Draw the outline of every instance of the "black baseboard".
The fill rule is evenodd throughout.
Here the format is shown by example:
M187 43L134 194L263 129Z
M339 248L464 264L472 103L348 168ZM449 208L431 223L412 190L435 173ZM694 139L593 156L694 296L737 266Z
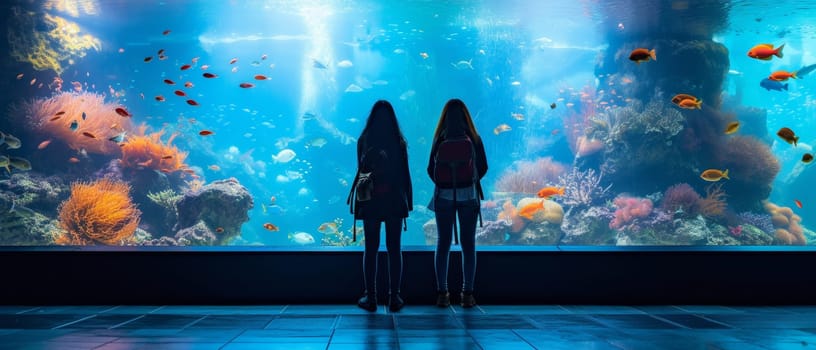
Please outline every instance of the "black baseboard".
M276 251L265 249L128 249L114 251L99 249L40 248L36 249L6 249L0 252L0 304L49 305L54 304L265 304L354 303L363 291L361 250ZM531 251L479 250L475 293L479 304L813 304L815 299L810 292L816 284L816 276L810 270L816 263L816 250L676 249L604 249L593 247ZM403 298L410 304L432 304L435 299L434 254L430 247L404 250ZM461 288L461 254L452 251L449 281L453 299ZM379 262L379 294L387 294L387 259L382 251Z

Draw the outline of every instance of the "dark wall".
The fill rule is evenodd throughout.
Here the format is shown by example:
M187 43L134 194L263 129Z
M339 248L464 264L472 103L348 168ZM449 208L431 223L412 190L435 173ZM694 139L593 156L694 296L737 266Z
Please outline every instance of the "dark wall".
M247 304L314 303L354 303L363 291L360 250L293 252L251 250L245 251L115 251L55 250L47 249L40 251L8 250L0 252L1 304ZM816 277L805 269L816 264L816 251L704 251L675 250L629 251L553 251L531 252L479 251L475 294L481 304L745 304L792 304L814 303L809 291L816 283ZM404 251L404 280L402 292L408 304L432 304L435 299L433 251ZM460 254L453 252L451 258L451 293L456 303L461 283ZM380 293L385 296L387 283L385 254L380 254Z

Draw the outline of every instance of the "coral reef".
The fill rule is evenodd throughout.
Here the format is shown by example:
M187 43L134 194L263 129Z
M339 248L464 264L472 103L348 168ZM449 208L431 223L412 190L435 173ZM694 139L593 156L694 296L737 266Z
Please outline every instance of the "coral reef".
M807 239L805 238L803 228L800 223L801 219L798 215L794 214L791 208L778 206L770 201L765 201L764 206L766 211L771 214L771 219L775 229L774 234L774 244L797 245L807 245Z
M534 161L516 161L513 166L514 169L508 169L504 171L495 185L497 191L505 192L526 193L530 194L535 193L542 187L548 184L557 182L559 176L563 174L565 170L565 166L549 157L539 158Z
M736 215L740 222L745 225L750 225L764 232L769 235L773 235L774 231L774 228L771 215L767 213L743 212Z
M71 196L59 206L59 220L60 228L64 231L57 240L57 244L78 245L105 244L110 245L122 245L126 244L135 231L139 223L140 212L131 202L129 194L130 188L127 184L106 179L90 183L79 182L71 185Z
M363 244L363 240L359 232L357 242L352 242L353 236L352 228L344 232L343 227L343 219L337 218L333 221L336 225L336 232L328 232L324 233L321 239L321 245L326 246L336 246L340 247L355 246L360 246Z
M603 177L603 173L596 173L594 169L588 169L582 172L577 168L572 168L571 171L562 174L558 179L558 187L564 188L564 194L558 200L566 206L589 206L604 199L612 185L612 183L605 187L600 184Z
M580 209L577 207L571 207L565 214L564 220L561 225L561 229L565 234L561 240L561 244L574 245L616 245L616 232L609 228L609 222L614 218L614 214L606 207L590 207L586 209Z
M749 211L758 209L762 201L768 198L772 189L772 182L780 170L780 164L767 145L753 137L736 136L728 138L721 150L716 153L716 168L729 170L730 180L726 180L729 194L729 205L737 211Z
M517 233L521 231L526 225L527 221L525 219L518 215L518 209L514 206L510 200L506 200L502 206L502 210L499 214L497 219L502 220L509 222L511 226L510 233Z
M101 44L100 40L88 34L82 34L82 30L77 23L65 19L59 16L37 11L29 11L17 6L11 8L14 15L9 17L13 19L8 25L8 38L10 49L10 54L16 61L31 63L35 70L45 70L50 69L60 75L64 70L63 62L67 60L70 65L75 59L84 57L89 50L101 51Z
M482 227L477 227L476 232L476 240L477 244L496 245L505 244L507 241L507 237L510 231L511 223L504 220L497 220L493 221L489 220L484 222ZM435 222L434 227L435 229Z
M9 179L0 180L0 193L7 193L11 195L16 206L23 206L52 217L56 217L58 205L69 196L69 188L62 178L58 176L44 176L37 173L27 172L12 174Z
M617 208L614 213L614 217L609 225L610 228L619 230L623 229L628 225L637 219L647 218L651 214L653 207L652 200L622 195L617 197L616 197L613 203Z
M78 151L83 150L91 154L120 155L120 145L109 138L134 131L131 119L118 115L115 110L120 105L113 103L106 103L103 95L86 92L63 92L47 98L42 98L27 102L13 108L12 115L24 114L26 127L36 134L64 142L69 148ZM76 128L70 127L75 123Z
M178 222L174 228L177 232L198 224L201 220L207 228L214 231L221 231L216 234L217 240L212 244L219 245L227 244L234 237L240 235L240 229L243 223L249 220L248 211L253 208L253 200L248 190L234 178L223 180L218 180L204 186L198 191L184 193L183 198L177 202Z
M531 219L529 219L530 222L535 224L548 223L556 225L560 225L563 219L564 212L561 205L551 200L545 200L541 198L531 197L527 197L521 199L514 208L523 208L529 205L536 204L540 202L542 207L541 209L534 212ZM521 217L521 219L527 220L527 218Z
M9 246L18 246L49 245L54 244L55 236L58 225L57 221L51 219L31 209L24 206L18 201L16 201L17 195L13 193L4 191L0 191L0 245Z
M145 136L146 126L141 126L137 135L129 137L125 143L121 146L122 156L121 160L123 168L138 169L144 168L151 169L165 173L171 173L184 170L188 167L183 163L188 153L179 151L177 147L173 146L172 142L178 134L176 133L172 134L164 144L161 140L164 130L146 135Z
M700 195L687 183L682 183L671 186L665 192L661 204L662 209L674 215L689 217L693 216L697 214L697 207L698 203L701 199Z

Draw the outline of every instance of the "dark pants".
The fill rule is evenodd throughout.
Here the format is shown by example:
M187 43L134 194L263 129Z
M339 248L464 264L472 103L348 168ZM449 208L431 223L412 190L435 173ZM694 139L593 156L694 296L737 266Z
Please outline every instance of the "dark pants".
M453 235L453 228L456 212L458 212L460 241L461 245L463 264L463 292L473 292L476 268L476 256L475 245L476 223L478 216L478 206L459 204L454 212L453 201L438 199L435 205L435 215L438 232L438 238L435 259L435 268L437 283L437 291L442 292L448 292L447 278L448 274L449 256Z
M390 293L394 295L399 294L401 282L402 274L401 235L401 230L402 218L385 219L386 243L388 257ZM366 291L371 297L376 296L377 258L380 241L380 227L382 221L376 220L364 220L365 250L363 260L363 268Z

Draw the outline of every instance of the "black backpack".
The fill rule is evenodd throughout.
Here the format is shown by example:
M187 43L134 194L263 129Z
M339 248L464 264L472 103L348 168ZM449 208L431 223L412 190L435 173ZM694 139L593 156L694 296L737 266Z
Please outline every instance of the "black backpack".
M369 155L373 148L369 147L362 155L360 161L360 165L356 174L349 194L347 198L347 203L350 207L350 211L353 216L353 238L352 242L356 242L356 220L354 217L357 213L359 202L365 202L371 200L374 192L375 180L376 160L371 161ZM377 150L374 154L379 155L381 151ZM371 167L366 169L368 171L363 171L363 167Z
M475 148L471 139L466 134L462 136L444 140L438 145L434 161L434 167L433 171L434 179L434 183L440 188L453 188L454 213L457 205L456 190L460 185L471 183L475 185L478 194L477 199L481 200L483 197L475 166ZM454 236L455 244L459 244L456 221L454 218ZM478 214L480 227L482 227L482 221L480 209Z

